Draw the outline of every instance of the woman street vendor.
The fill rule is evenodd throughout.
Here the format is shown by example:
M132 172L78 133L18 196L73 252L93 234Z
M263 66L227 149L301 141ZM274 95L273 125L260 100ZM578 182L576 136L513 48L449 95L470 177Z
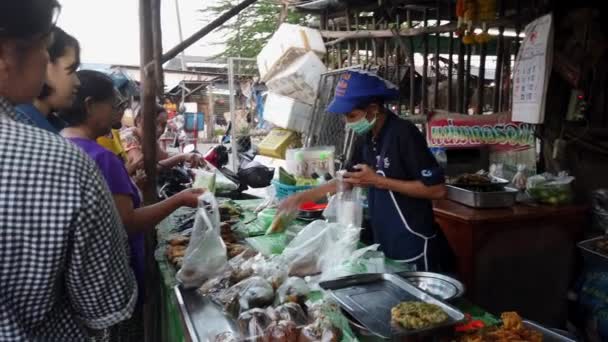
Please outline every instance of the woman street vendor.
M342 75L336 88L334 99L327 108L327 112L344 116L347 128L353 130L359 137L354 149L348 172L344 176L346 182L354 186L368 187L369 213L374 240L388 258L416 265L417 270L432 270L437 268L439 259L438 234L434 220L431 200L443 198L446 193L443 171L429 150L424 137L414 124L398 117L384 106L384 101L395 100L398 96L398 90L396 86L381 78L365 71L351 70ZM298 208L300 204L310 201L318 201L329 193L335 193L337 189L337 182L330 182L316 188L296 194L284 201L281 205L283 209L292 210Z

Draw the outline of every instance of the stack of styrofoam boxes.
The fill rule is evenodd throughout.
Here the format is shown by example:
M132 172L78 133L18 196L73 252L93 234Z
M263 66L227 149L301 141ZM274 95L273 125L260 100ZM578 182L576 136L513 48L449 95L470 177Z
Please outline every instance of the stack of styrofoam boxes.
M305 133L309 129L313 107L317 93L320 76L327 70L320 58L327 52L319 31L301 26L289 24L282 24L257 57L257 61L261 79L266 82L269 91L264 108L264 119L279 127Z

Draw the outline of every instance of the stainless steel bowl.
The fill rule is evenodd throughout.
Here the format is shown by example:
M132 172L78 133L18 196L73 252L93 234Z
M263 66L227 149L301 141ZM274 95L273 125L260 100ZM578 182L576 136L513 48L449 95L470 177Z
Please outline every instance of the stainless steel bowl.
M405 279L417 287L442 300L448 300L460 297L465 293L465 287L461 282L451 277L437 273L429 272L402 272L398 275Z

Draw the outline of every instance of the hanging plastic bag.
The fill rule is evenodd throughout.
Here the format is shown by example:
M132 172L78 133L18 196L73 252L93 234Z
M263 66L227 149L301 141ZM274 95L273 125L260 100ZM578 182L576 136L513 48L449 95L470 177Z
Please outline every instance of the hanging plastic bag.
M518 164L517 167L517 171L512 180L512 183L515 188L521 191L525 190L526 188L527 181L526 170L526 165L524 164Z
M227 254L226 247L220 235L220 224L218 204L213 194L209 192L205 192L199 199L199 208L196 214L194 227L190 242L186 250L182 267L176 276L177 280L186 288L198 288L208 279L218 274L227 263Z
M347 170L341 170L337 172L336 180L337 184L337 191L335 195L330 198L327 208L324 210L323 215L329 222L336 222L348 227L349 226L361 227L363 219L363 208L362 204L363 200L362 189L359 187L351 187L344 182L344 175Z

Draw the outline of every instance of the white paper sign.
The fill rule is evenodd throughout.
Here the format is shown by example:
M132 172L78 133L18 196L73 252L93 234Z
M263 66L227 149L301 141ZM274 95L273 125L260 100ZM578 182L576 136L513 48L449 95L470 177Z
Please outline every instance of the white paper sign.
M512 121L536 124L544 123L545 108L547 88L552 66L553 52L553 36L552 15L548 14L535 20L526 26L524 40L520 48L514 65L513 82L513 92Z

